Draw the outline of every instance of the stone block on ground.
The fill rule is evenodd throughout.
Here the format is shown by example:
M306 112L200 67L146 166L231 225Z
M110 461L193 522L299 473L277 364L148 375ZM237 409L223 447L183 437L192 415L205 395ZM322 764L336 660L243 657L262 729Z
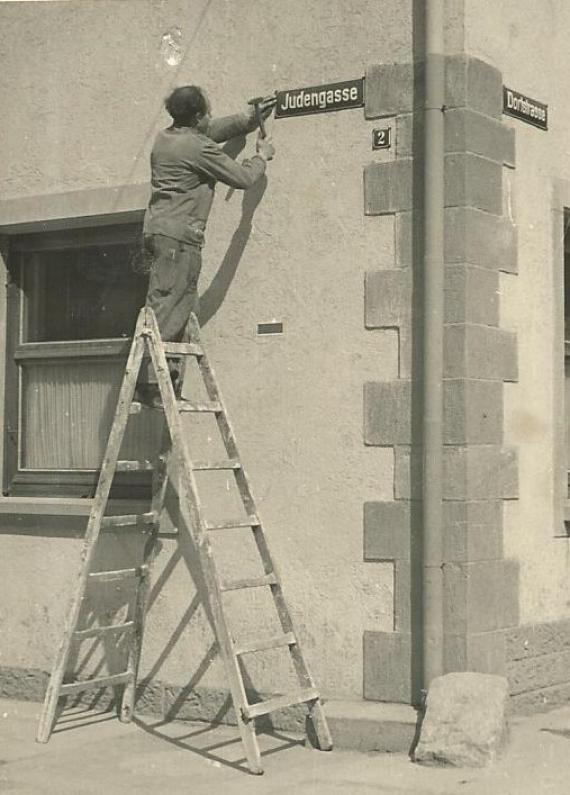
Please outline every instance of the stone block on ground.
M420 738L414 753L414 761L423 764L462 767L481 767L493 762L504 748L508 734L507 712L509 697L509 689L506 677L468 672L448 673L433 680L428 690L426 712L420 732Z

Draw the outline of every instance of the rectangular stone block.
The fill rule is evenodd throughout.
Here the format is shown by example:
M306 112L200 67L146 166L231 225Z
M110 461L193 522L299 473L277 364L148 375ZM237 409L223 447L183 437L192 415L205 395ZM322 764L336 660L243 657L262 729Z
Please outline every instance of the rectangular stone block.
M478 59L465 55L459 55L446 58L445 83L445 108L466 107L496 119L501 119L503 99L502 94L502 74L498 69Z
M450 153L457 153L468 152L492 160L502 165L506 163L514 164L514 135L512 129L504 125L499 121L466 108L448 109L445 114L445 152Z
M387 446L410 443L411 438L412 414L412 385L411 381L398 380L389 382L368 382L364 384L364 445Z
M515 448L504 448L501 453L502 459L501 465L502 493L503 499L507 500L518 499L519 495L518 458L518 450Z
M470 445L466 446L444 446L443 463L443 496L445 500L471 501L500 499L502 495L501 481L500 477L501 451L499 445Z
M422 113L411 113L401 114L396 117L396 157L401 158L409 158L414 156L416 145L421 139L423 131L423 118Z
M499 381L484 381L464 379L450 379L444 381L443 388L444 418L444 444L452 445L475 444L500 444L503 437L503 383Z
M403 446L395 446L395 453L394 480L394 492L396 500L404 499L420 500L422 495L421 469L422 463L422 453L421 448L417 447Z
M395 213L395 257L397 266L403 268L411 267L414 263L420 261L422 249L422 237L423 223L420 212L412 211Z
M445 187L445 206L464 206L473 207L500 216L503 208L502 179L503 173L501 164L473 154L446 154L445 161L444 183Z
M364 215L384 215L406 210L411 210L414 205L413 186L413 160L395 160L383 162L372 162L364 167Z
M365 118L369 119L382 118L413 110L413 68L411 63L373 64L367 68L365 78Z
M449 672L456 671L473 671L504 676L506 671L505 646L505 637L502 630L482 633L462 635L446 635L444 642L444 669Z
M518 601L518 587L510 573L512 569L511 563L503 560L496 561L481 561L470 563L444 564L444 613L445 633L451 635L468 635L504 629L510 608L506 606L506 602Z
M444 329L444 378L463 378L514 381L518 379L516 335L512 332L500 328L476 324L447 324Z
M365 699L401 703L412 703L412 687L411 683L412 671L411 657L412 651L411 635L407 633L390 633L365 631L363 639L363 694Z
M507 660L519 660L562 651L570 651L570 618L556 621L524 625L513 629L509 629L506 633L507 655Z
M499 275L497 271L469 265L454 264L445 268L445 323L469 323L498 326L499 322Z
M570 679L570 651L565 651L524 660L513 661L507 664L507 675L510 685L511 693L516 694L531 690L535 690L545 688L563 683L568 683Z
M443 506L444 525L443 530L443 539L444 561L449 562L472 562L482 560L500 560L503 554L503 519L502 502L498 500L484 500L482 501L444 501Z
M365 325L367 329L400 327L410 322L412 293L412 276L411 269L396 269L367 272L365 276Z
M502 627L509 628L516 627L519 623L520 618L519 579L520 567L518 561L511 559L506 559L504 563L503 576L501 581L502 589Z
M364 561L391 560L400 559L409 561L410 555L411 531L410 504L404 501L396 502L365 502L364 507L363 519L364 539Z
M420 637L422 623L421 602L421 593L418 586L422 579L421 560L412 548L412 561L396 560L394 566L394 631L404 633L411 632ZM419 516L416 524L419 530Z
M517 273L517 234L515 226L506 218L494 215L470 207L449 207L445 209L445 221L444 256L446 264L471 264L494 270L501 270Z

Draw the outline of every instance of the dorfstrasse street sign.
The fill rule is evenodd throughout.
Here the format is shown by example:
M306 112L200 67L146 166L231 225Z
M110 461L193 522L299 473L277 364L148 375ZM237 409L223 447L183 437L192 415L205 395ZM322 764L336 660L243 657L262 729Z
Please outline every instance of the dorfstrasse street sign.
M533 99L513 89L503 86L503 113L526 122L541 129L548 130L548 105Z

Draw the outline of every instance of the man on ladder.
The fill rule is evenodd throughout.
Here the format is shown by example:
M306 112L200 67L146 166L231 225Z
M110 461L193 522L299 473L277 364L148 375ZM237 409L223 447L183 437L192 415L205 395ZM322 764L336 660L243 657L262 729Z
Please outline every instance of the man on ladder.
M163 341L180 341L190 316L197 308L197 284L201 266L201 248L204 242L206 224L213 200L215 182L220 181L232 187L245 190L253 185L265 172L267 162L273 158L275 149L270 138L265 137L263 122L271 113L275 104L275 97L260 98L248 113L212 119L210 102L202 88L190 85L177 88L166 99L165 106L174 124L158 133L151 154L151 174L152 194L144 220L144 268L150 273L146 305L154 311ZM238 163L223 151L218 143L252 132L259 125L261 129L256 144L256 153L251 159ZM141 369L137 389L137 400L147 406L159 408L161 401L155 375L147 359ZM176 390L181 388L178 361L170 359L169 366L172 380Z

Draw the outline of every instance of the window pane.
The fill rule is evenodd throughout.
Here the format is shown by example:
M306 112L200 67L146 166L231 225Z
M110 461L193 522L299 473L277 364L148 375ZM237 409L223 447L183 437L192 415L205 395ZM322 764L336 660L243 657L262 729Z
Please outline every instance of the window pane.
M25 469L97 469L101 463L117 403L119 389L124 372L125 361L76 361L27 364L23 368L22 423L21 466ZM159 444L161 431L161 412L143 412L130 418L121 454L125 458L153 459Z
M132 336L138 310L144 303L148 279L133 270L132 263L135 252L133 244L107 244L76 248L22 253L24 295L25 299L24 342L36 342L82 340Z

